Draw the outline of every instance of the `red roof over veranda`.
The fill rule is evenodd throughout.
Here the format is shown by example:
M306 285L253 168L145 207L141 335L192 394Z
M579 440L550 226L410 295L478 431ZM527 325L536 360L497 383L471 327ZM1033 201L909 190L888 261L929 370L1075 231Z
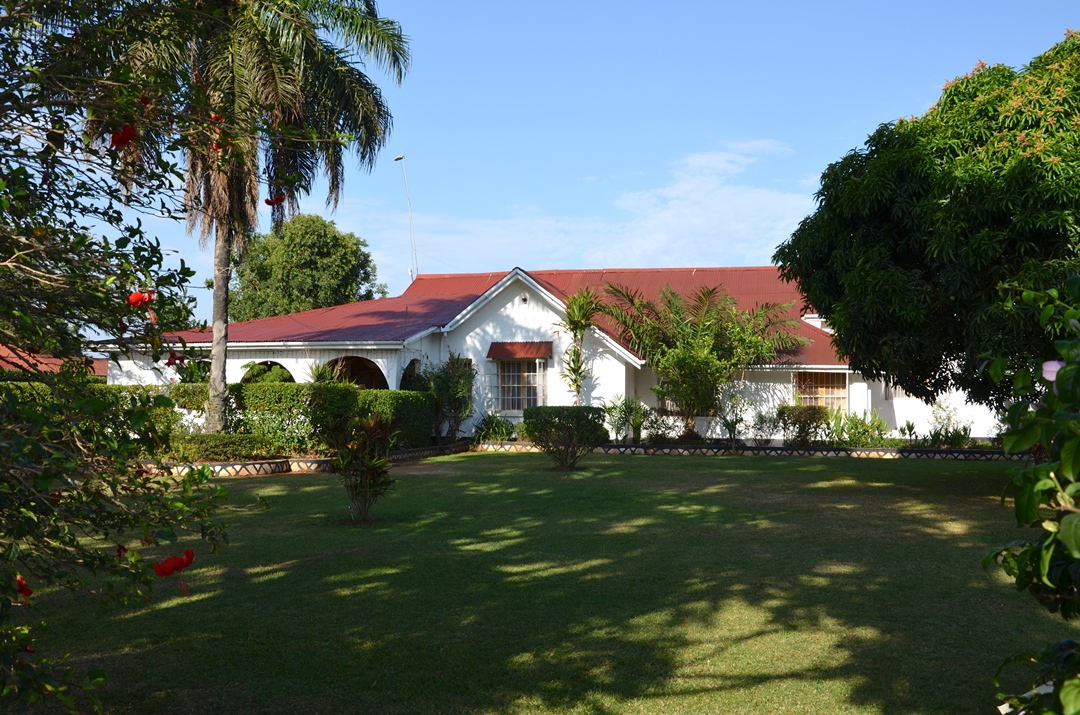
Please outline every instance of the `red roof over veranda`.
M297 343L346 342L363 343L402 342L428 329L444 327L507 275L508 272L457 274L422 274L415 279L401 296L354 303L282 316L229 324L230 343ZM781 281L777 267L562 270L522 271L561 302L580 288L591 288L599 293L608 282L636 290L649 299L655 299L664 285L685 296L702 287L721 286L744 311L765 303L793 304L788 314L795 319L801 316L803 300L795 285ZM800 320L793 331L811 342L786 360L800 364L840 366L846 363L837 359L827 332ZM186 331L176 334L189 343L209 343L211 335L210 329L200 331ZM606 333L619 339L612 326L602 325Z

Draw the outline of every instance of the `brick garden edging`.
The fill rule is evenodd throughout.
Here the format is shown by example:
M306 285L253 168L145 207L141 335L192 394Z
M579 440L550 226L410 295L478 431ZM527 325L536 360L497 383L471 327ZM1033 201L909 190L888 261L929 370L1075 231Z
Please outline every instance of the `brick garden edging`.
M243 462L181 464L167 465L172 474L182 475L197 467L208 466L215 477L220 476L257 476L288 473L324 473L329 471L330 460L325 458L310 458L292 457L278 459ZM465 439L452 444L393 451L388 458L395 464L437 456L442 456L470 451L471 443Z
M839 457L893 459L933 459L989 461L1022 460L1027 454L1009 455L998 449L968 449L864 448L830 447L799 448L791 447L746 447L734 450L719 445L669 446L607 444L592 450L596 454L620 454L674 456L784 456ZM535 445L528 442L481 442L473 445L473 452L533 453L542 451Z

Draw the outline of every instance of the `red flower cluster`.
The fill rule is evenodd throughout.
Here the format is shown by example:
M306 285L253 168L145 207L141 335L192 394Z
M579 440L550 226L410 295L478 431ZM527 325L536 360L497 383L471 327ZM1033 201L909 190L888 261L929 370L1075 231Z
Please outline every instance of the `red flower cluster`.
M171 556L161 561L154 564L155 571L159 577L166 577L182 570L191 565L194 558L194 553L192 549L186 549L183 556Z
M154 564L155 571L159 577L166 577L175 573L179 574L180 580L181 592L186 596L190 596L181 572L193 563L194 553L192 549L187 549L182 557L178 556L171 556L161 561Z
M132 307L137 308L141 307L153 300L155 293L152 289L145 292L133 291L126 300L127 304Z
M137 132L133 125L129 123L125 123L119 132L113 133L111 139L111 146L115 148L121 148L127 145L137 137Z
M33 594L32 588L30 589L21 575L18 575L16 580L17 584L17 592L22 598L23 605L27 605L27 598Z
M269 206L274 206L282 204L286 199L285 195L280 193L270 198L265 199L264 203Z
M166 362L165 365L169 367L185 364L186 360L186 355L179 355L174 351L170 351L169 357Z

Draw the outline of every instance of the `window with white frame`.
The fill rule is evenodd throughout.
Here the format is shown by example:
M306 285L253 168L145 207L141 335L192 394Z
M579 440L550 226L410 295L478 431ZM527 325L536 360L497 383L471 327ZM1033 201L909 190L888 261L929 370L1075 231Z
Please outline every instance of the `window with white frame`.
M530 360L501 360L497 362L497 385L495 385L494 395L497 408L500 412L520 412L527 408L545 404L545 390L546 360L532 359Z
M799 402L804 405L817 405L846 412L847 396L847 374L840 372L795 372L795 388L799 397Z

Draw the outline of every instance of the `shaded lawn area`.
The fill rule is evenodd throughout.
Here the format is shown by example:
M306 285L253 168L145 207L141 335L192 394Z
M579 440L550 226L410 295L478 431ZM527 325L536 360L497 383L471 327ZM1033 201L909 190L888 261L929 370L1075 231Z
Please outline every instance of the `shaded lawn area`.
M345 492L332 475L293 475L225 480L236 505L266 495L272 510L227 514L232 544L215 557L198 541L146 555L155 559L191 544L198 554L186 577L193 597L181 597L175 577L159 582L153 603L127 610L99 608L84 597L44 593L38 608L51 625L39 651L70 652L74 669L106 668L105 702L114 713L615 713L991 713L994 702L990 676L1005 656L1077 633L978 564L989 549L1023 535L997 500L1012 464L939 461L591 456L580 473L554 473L543 455L467 454L398 467L399 490L373 509L373 527L348 526Z

